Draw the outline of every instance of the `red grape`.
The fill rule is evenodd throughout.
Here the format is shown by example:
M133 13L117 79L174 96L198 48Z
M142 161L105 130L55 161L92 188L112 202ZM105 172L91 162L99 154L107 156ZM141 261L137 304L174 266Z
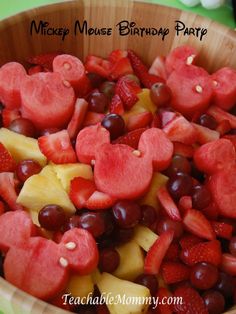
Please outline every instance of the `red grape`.
M193 208L196 209L200 210L205 208L211 204L212 199L210 191L204 186L202 185L195 185L193 188L192 196Z
M101 76L99 74L93 73L88 73L87 76L89 79L93 88L98 88L102 83L105 79Z
M111 140L113 140L117 138L122 135L125 131L125 123L123 119L120 115L116 114L109 114L105 116L101 123L103 127L107 129L108 130L110 134Z
M80 217L79 226L84 229L88 230L95 238L101 236L105 231L105 223L104 218L103 218L101 213L91 212L86 212L88 213L83 213Z
M174 238L177 239L181 237L183 233L183 227L182 223L178 221L174 221L168 218L164 219L163 219L158 223L157 228L157 232L159 235L167 231L173 230L174 232Z
M199 124L210 129L216 129L216 128L218 124L214 117L210 115L206 114L204 114L199 117Z
M50 135L51 134L56 133L61 130L57 129L59 128L47 128L49 129L45 129L40 132L40 136Z
M157 277L155 275L141 274L135 279L135 283L137 283L146 287L149 289L152 296L155 296L157 292L159 284L158 283Z
M44 206L39 212L38 217L39 222L41 226L42 227L50 231L56 231L60 230L63 225L65 224L66 216L64 211L62 207L59 206L54 204Z
M102 83L99 89L101 93L105 94L110 101L111 99L115 93L115 83L110 81L106 81Z
M140 206L136 203L132 201L127 201L123 200L125 201L120 201L115 204L112 209L113 211L113 215L115 219L115 221L120 228L131 228L138 224L141 218L141 210Z
M107 107L108 107L109 101L108 97L104 94L98 91L96 91L92 93L91 94L89 97L89 110L98 113L104 113Z
M156 221L157 217L157 213L154 207L153 207L149 205L142 205L141 207L142 213L142 217L140 222L141 224L146 226L150 228L155 221Z
M118 243L116 244L121 244L129 242L132 238L134 234L134 229L132 228L128 228L130 229L115 229L114 232L114 242Z
M18 118L14 120L13 120L10 125L9 128L10 130L20 134L24 135L28 137L36 137L37 133L36 129L34 125L30 120L23 118Z
M172 161L168 169L167 170L167 174L168 176L172 176L179 172L186 173L186 174L190 174L191 170L191 165L189 161L186 157L179 155L175 155L172 159Z
M218 273L218 269L214 266L208 263L202 262L204 263L199 263L193 266L190 277L191 282L194 287L200 290L206 290L212 288L216 283L218 279L219 274Z
M223 296L220 292L213 290L208 290L210 291L206 291L202 296L203 299L209 314L222 314L224 311L225 304L225 300Z
M24 160L20 161L17 165L16 172L16 174L18 178L21 182L25 182L29 177L36 174L40 172L42 168L40 164L34 160L28 159L29 160Z
M179 173L176 174L168 180L167 185L168 190L171 195L175 200L179 200L182 196L189 195L192 191L192 179L188 174L179 172Z
M150 91L150 95L151 99L156 106L159 107L168 105L170 103L172 95L172 93L170 89L166 84L162 83L157 83L153 84Z
M215 289L222 293L226 299L227 298L232 297L234 290L234 285L233 278L229 275L223 272L221 272L220 271L218 280L215 286Z
M99 267L100 271L105 272L111 273L115 271L119 265L120 261L120 256L118 252L114 249L112 248L108 248L110 249L104 249L100 251L99 262Z

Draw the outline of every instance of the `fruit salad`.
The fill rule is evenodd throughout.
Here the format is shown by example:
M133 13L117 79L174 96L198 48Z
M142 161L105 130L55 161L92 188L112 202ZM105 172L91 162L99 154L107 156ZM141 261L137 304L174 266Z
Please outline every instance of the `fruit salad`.
M106 59L89 54L84 63L75 56L60 52L37 55L29 58L27 69L17 62L9 62L0 68L1 125L0 132L0 273L3 278L20 289L35 297L72 312L83 314L136 314L147 313L170 314L174 313L195 314L222 314L236 303L236 121L235 113L236 97L236 70L228 67L220 68L213 74L198 65L198 53L194 47L180 45L164 57L158 55L149 67L134 51L116 49ZM101 304L94 302L87 304L77 301L90 296L90 301L106 295L114 298L119 295L128 298L138 297L152 302L109 302L108 298ZM169 300L181 299L181 302L165 302ZM153 305L158 297L158 304Z

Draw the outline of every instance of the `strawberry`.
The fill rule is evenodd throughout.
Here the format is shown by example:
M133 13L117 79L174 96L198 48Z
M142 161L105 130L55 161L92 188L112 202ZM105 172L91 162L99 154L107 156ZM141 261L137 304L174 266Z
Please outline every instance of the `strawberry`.
M220 134L218 131L209 129L210 128L205 127L195 123L192 123L193 127L194 126L196 133L196 141L200 144L204 144L210 142L211 142L220 138Z
M85 179L81 177L75 177L71 182L69 195L71 200L75 206L79 209L83 208L86 202L92 194L96 191L96 187L93 181Z
M110 103L109 108L109 112L112 113L122 115L124 112L124 106L122 101L120 97L117 94L113 96Z
M181 217L178 209L176 205L170 195L165 186L160 188L159 188L157 192L157 197L159 200L161 204L171 219L178 221L181 221Z
M131 131L126 134L121 136L114 141L113 140L113 144L123 144L128 145L134 148L135 149L139 148L138 147L139 140L142 134L146 129L147 128L142 128L138 129Z
M130 116L129 117L126 124L127 130L130 131L137 129L143 128L148 126L151 122L153 117L152 113L148 111L144 111L146 112L137 113L139 114L134 114Z
M236 127L236 116L227 112L223 110L217 106L216 106L213 105L208 108L207 113L215 118L218 123L219 123L224 120L228 120L230 124L232 129L235 129Z
M171 305L167 304L168 303L164 301L171 297L173 297L172 296L171 292L167 289L163 287L160 287L158 290L157 295L158 299L158 303L157 312L159 314L173 314L172 307Z
M231 126L229 120L222 120L218 125L216 129L216 131L220 133L221 137L222 136L227 133L231 130Z
M220 265L222 258L221 246L219 241L217 240L212 240L214 241L202 242L198 243L193 246L189 248L184 249L181 253L181 258L184 263L191 266L197 263L204 262L205 262L218 266Z
M151 88L153 84L160 82L165 82L162 78L153 74L151 74L148 72L148 68L146 66L142 61L132 50L128 50L128 56L131 62L131 64L134 70L134 72L140 80L141 82L144 86L145 87L150 89Z
M211 221L211 224L217 237L218 237L230 240L232 236L233 228L233 226L224 222Z
M211 202L208 206L203 209L202 208L202 213L204 214L207 219L212 220L217 220L219 215L219 210L215 202Z
M226 253L222 255L222 258L221 269L228 274L234 276L236 276L236 257L230 254Z
M116 84L115 93L119 95L124 104L125 108L129 110L130 109L132 108L134 104L138 101L138 97L137 94L141 92L141 89L139 85L133 80L127 77L121 77Z
M183 223L188 230L193 234L200 237L208 240L212 240L216 237L213 229L210 223L206 218L200 211L193 209L189 209L186 213L183 219Z
M42 72L44 71L43 67L40 65L33 65L35 66L31 66L28 70L28 75L32 75L37 73Z
M90 73L95 73L103 77L108 79L110 73L111 65L110 61L105 60L99 57L91 55L88 55L85 61L85 65L84 63L86 70Z
M181 281L188 280L190 276L190 268L187 266L181 263L175 262L164 262L162 265L161 270L162 276L166 284L173 284Z
M118 60L111 68L109 76L112 80L116 80L123 76L128 74L132 74L133 72L132 65L131 67L130 60L127 58L123 58L119 60Z
M174 155L176 154L181 155L187 158L192 158L194 153L194 148L192 146L188 145L178 142L173 142L174 148Z
M188 249L189 249L195 245L203 241L198 237L194 235L190 234L186 234L188 235L185 235L181 238L179 242L180 242L180 245L183 250Z
M100 122L102 121L105 116L104 114L88 111L86 115L83 123L83 127L92 126L90 125L95 125Z
M127 50L115 49L117 50L114 50L109 54L108 59L112 64L114 64L118 62L120 60L127 57L128 55L128 54Z
M10 208L12 210L21 210L23 209L21 205L17 204L16 205L17 195L15 188L16 188L16 184L14 180L14 174L10 172L3 172L1 173L0 174L0 196L7 204Z
M157 56L154 60L151 66L148 71L149 73L150 74L155 75L162 78L162 79L166 80L167 78L167 73L165 65L165 57L161 56Z
M186 213L186 211L192 208L192 200L191 196L182 196L179 201L178 206L180 209L182 213Z
M72 117L67 127L67 129L69 136L71 139L75 139L79 131L82 127L87 111L88 105L88 103L83 99L78 98L76 102L74 112Z
M91 210L101 210L111 208L114 204L116 200L105 193L97 191L95 191L89 198L86 202L85 205L85 207Z
M178 243L172 243L167 251L166 255L164 259L165 261L169 261L174 262L178 261L179 251L179 247Z
M41 54L34 56L30 56L32 57L27 58L27 62L33 65L38 65L51 71L52 71L52 64L55 57L61 54L60 52L52 52L50 53Z
M147 274L151 274L155 275L159 273L159 271L162 261L165 256L168 249L173 239L174 233L172 230L171 231L167 231L161 234L159 238L156 240L147 253L145 260L144 267L144 272Z
M200 296L198 292L194 289L190 287L187 287L184 286L177 288L174 293L174 297L180 301L180 297L182 301L181 303L177 303L173 305L174 309L174 312L178 314L208 314L208 310L207 310L203 300Z
M19 110L15 109L12 109L12 110L4 108L2 111L2 117L3 125L6 129L7 128L10 126L11 122L21 117Z
M52 161L54 163L58 164L73 163L77 161L76 155L74 150L71 144L68 132L65 130L63 130L58 132L40 137L38 140L39 147L42 153L46 156L48 160Z
M11 155L1 142L0 143L0 172L9 172L14 171L15 167L16 167L16 163L14 159L13 159Z

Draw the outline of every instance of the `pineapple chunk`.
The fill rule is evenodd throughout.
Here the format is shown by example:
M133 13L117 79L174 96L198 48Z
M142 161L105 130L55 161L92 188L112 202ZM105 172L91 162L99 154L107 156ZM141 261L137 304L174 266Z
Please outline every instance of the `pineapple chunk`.
M158 238L158 235L153 232L152 230L147 227L139 225L136 227L135 228L133 240L141 247L147 252L154 243Z
M46 157L42 154L39 148L37 140L33 138L27 137L23 135L16 133L5 128L1 128L0 131L0 141L9 151L15 160L18 162L25 159L32 159L38 162L41 166L45 165L47 161Z
M104 296L107 302L107 306L111 314L135 314L146 313L148 309L149 303L148 301L150 297L150 293L149 289L141 285L124 280L118 278L112 275L107 273L103 273L100 280L97 284L101 294Z
M94 284L91 275L80 276L78 275L72 275L67 286L66 291L66 292L71 293L73 297L81 297L79 298L87 297L90 293L92 296L92 294L94 290Z
M92 279L94 284L98 284L96 283L99 282L101 279L102 274L101 273L99 269L97 267L92 274L90 275L92 275Z
M48 165L38 174L32 176L28 178L25 182L23 187L20 192L17 199L17 203L21 204L29 210L39 212L42 207L49 204L56 204L60 206L70 215L74 213L76 209L70 200L68 195L63 188L52 167L53 166Z
M136 242L132 241L128 243L121 246L117 248L117 250L120 256L120 263L118 267L113 274L117 277L123 279L132 281L141 274L143 273L144 269L144 258L143 253L140 247Z
M148 191L145 195L140 201L140 204L144 204L152 206L157 209L159 209L159 202L157 198L157 190L161 187L165 185L168 180L168 177L158 172L154 172L153 175L149 190Z
M79 163L74 163L74 164L54 165L53 166L54 171L55 171L58 178L61 182L64 189L68 192L69 192L71 180L76 177L83 177L83 178L92 180L93 179L93 175L92 168L90 165Z
M148 111L149 111L154 114L156 112L157 108L155 104L152 101L150 97L150 90L146 88L144 88L141 93L138 94L139 101L134 105L140 106L144 108Z

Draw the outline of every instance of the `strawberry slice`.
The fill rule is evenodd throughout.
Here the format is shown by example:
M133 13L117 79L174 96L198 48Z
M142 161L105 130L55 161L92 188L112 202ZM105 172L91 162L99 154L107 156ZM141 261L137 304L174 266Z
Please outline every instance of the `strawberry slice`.
M221 137L222 136L227 133L231 130L231 126L229 121L227 120L222 120L218 125L216 129L216 131L220 133Z
M27 57L27 62L33 65L38 65L51 71L53 70L53 62L54 58L61 54L61 52L49 52L51 53L46 53L35 55L37 56L32 56L28 58Z
M78 133L82 127L87 111L88 107L88 102L81 98L78 98L75 104L75 107L74 112L70 121L67 127L67 129L70 139L75 139Z
M1 142L0 143L0 172L10 172L14 171L16 166L16 162L15 161L11 155Z
M185 228L195 235L205 239L211 240L215 239L215 234L213 229L210 223L206 218L200 211L192 209L189 209L186 213L183 219L183 223L185 226Z
M182 116L178 116L169 122L164 126L163 130L167 135L167 136L171 141L180 142L187 145L191 145L191 144L195 143L197 135L196 134L195 128L193 127L189 121Z
M178 243L172 243L169 247L169 249L168 249L164 259L166 261L174 262L178 261L179 253L179 247Z
M69 268L77 272L81 275L86 275L90 274L94 271L97 266L98 262L98 251L96 242L91 233L86 230L78 228L74 228L64 233L64 234L59 245L59 255L65 258L68 264ZM73 249L69 247L69 244L75 245Z
M62 266L60 262L61 255L59 254L58 245L52 241L39 237L32 237L19 246L10 248L5 258L4 265L4 273L6 280L15 286L28 293L31 295L43 300L48 300L64 290L68 281L68 273L67 268Z
M203 144L217 140L220 138L220 134L218 131L209 129L210 128L205 127L195 123L192 123L196 131L196 141L201 144Z
M117 200L113 198L107 194L104 193L99 191L95 191L88 199L86 202L85 207L91 210L103 210L108 209L112 207L116 201Z
M12 110L4 108L1 113L2 115L3 126L6 128L8 128L10 126L11 122L21 117L20 113L18 109L12 109Z
M208 183L210 191L211 191L213 199L217 206L219 210L219 214L225 217L236 218L236 213L235 209L236 203L236 180L235 182L236 174L236 167L230 167L227 169L223 169L219 171L210 177L209 183Z
M111 68L109 76L111 80L116 80L123 76L128 74L132 74L133 72L132 65L131 67L130 61L126 56L125 58L119 59Z
M183 250L192 248L195 245L203 241L202 240L202 239L194 235L190 234L187 234L185 235L181 238L179 242L181 247Z
M168 139L166 135L161 129L155 128L151 128L143 132L140 138L138 149L142 152L144 157L146 156L147 157L152 160L154 169L160 171L165 170L170 164L172 158L173 152L173 146L172 142ZM155 149L152 148L155 147Z
M20 246L22 244L32 236L34 235L36 231L33 223L31 218L28 213L22 210L18 210L12 211L7 212L0 216L0 249L5 252L7 252L9 248L14 247Z
M132 131L133 130L147 127L151 122L153 117L152 113L148 111L147 111L131 115L127 120L126 126L128 131Z
M37 73L44 72L44 68L40 65L34 65L36 66L31 66L28 70L28 75L33 75Z
M173 304L174 309L174 313L180 314L188 314L192 313L197 314L208 314L208 311L205 305L203 300L199 294L196 290L190 287L185 286L181 286L175 290L174 295L175 298L180 300L181 297L182 301L182 305L180 302L175 304Z
M17 195L15 188L16 188L16 183L14 179L14 174L10 172L3 172L1 173L0 174L0 194L1 198L5 201L12 211L13 210L22 210L23 208L21 205L17 204L16 205Z
M108 130L104 128L99 124L95 124L97 125L90 126L82 129L79 133L76 140L76 153L79 161L83 163L90 164L92 160L95 160L95 154L99 149L102 144L111 142L110 141L110 134Z
M121 77L117 82L115 90L115 93L119 95L119 96L123 102L126 109L128 110L132 108L135 103L139 100L137 94L141 93L141 89L139 85L133 80L125 76L126 77Z
M120 97L117 94L113 96L110 103L109 108L109 112L112 113L120 115L123 115L124 111L124 106L122 101Z
M171 293L167 288L161 287L158 290L157 294L158 300L158 309L157 313L160 314L173 314L172 307L172 306L167 304L167 303L164 301L173 296L172 295Z
M168 249L173 239L174 233L172 230L171 231L167 231L161 234L159 238L156 240L147 253L145 260L144 267L144 272L147 274L151 274L155 275L159 273L160 268L162 261L165 256Z
M230 124L232 129L235 129L236 127L236 116L229 113L223 110L217 106L213 106L213 105L208 108L207 113L215 118L218 123L219 123L224 120L228 120Z
M188 145L178 142L173 142L174 148L174 155L179 154L177 155L181 155L187 158L192 158L194 154L194 148L192 146Z
M56 164L75 163L77 160L75 152L71 144L68 132L65 130L63 130L58 132L40 137L38 140L39 147L41 151L47 158L49 160Z
M179 200L179 201L178 205L182 213L186 213L186 211L192 208L192 197L190 196L182 196Z
M114 64L118 62L120 60L127 57L128 55L128 54L127 50L115 49L117 50L114 50L109 54L108 59L112 64Z
M167 190L165 186L160 188L159 188L157 192L157 197L163 207L170 218L176 221L181 221L181 217L179 211L177 207Z
M138 129L131 131L126 134L121 136L115 140L114 139L113 144L123 144L128 145L133 148L136 149L138 148L138 144L141 136L142 134L146 129L147 128L142 128Z
M144 87L149 88L151 88L153 84L160 82L165 82L162 78L148 72L148 68L146 66L138 56L132 50L128 50L128 56L131 62L131 64L134 70L134 72L144 86Z
M224 67L215 72L212 76L213 82L213 104L225 110L230 110L236 103L236 70L231 68L225 67Z
M165 57L161 56L157 56L154 60L151 66L148 71L148 73L159 77L166 81L167 78L167 73L165 63Z
M201 146L195 151L194 156L194 162L198 169L208 174L213 174L222 169L229 169L236 165L236 155L234 145L228 140L223 138L205 144Z
M215 233L216 233L216 236L222 238L230 240L232 236L233 228L233 226L224 222L211 221L211 224Z
M230 254L226 253L222 255L222 258L221 269L228 274L234 276L236 276L236 257Z
M84 207L86 203L86 202L90 197L96 190L96 187L94 181L85 179L81 177L75 177L71 182L69 195L71 200L76 207L76 208L80 209Z
M217 220L219 215L219 210L215 202L211 202L208 206L203 209L202 208L202 213L204 214L207 219L212 220Z
M90 73L95 73L107 79L109 78L110 71L111 67L111 65L110 61L105 60L99 57L91 55L88 55L85 61L85 65L84 63L86 70Z
M202 242L198 243L193 246L189 248L184 249L182 253L181 254L181 258L185 264L192 266L193 265L201 262L205 262L218 266L221 264L222 257L221 246L219 241L217 240L212 240L214 241Z
M166 284L173 284L181 281L188 280L190 276L190 268L187 266L181 263L175 262L164 262L162 265L161 269L161 273L164 281Z
M105 116L105 114L98 113L94 112L88 111L86 115L83 123L83 127L85 127L95 125L101 122Z

